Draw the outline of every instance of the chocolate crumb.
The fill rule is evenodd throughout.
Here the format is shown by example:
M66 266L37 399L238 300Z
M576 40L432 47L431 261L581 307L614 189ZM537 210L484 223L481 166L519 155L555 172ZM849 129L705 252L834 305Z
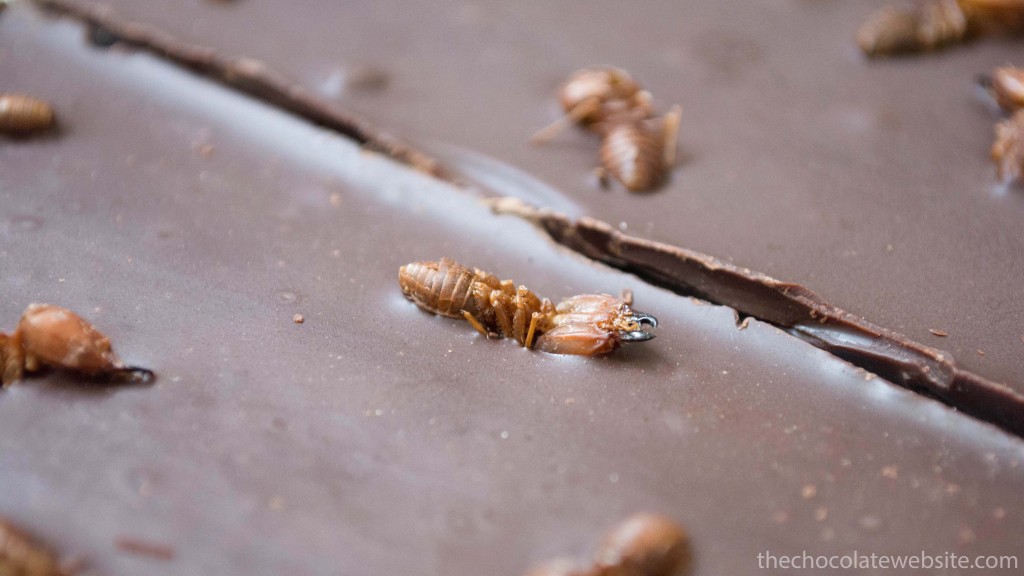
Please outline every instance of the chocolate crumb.
M118 550L129 553L149 557L160 560L168 561L173 559L175 552L172 547L164 544L146 541L130 537L121 536L115 539L114 545Z
M293 322L296 324L303 324L304 322L304 316L300 314L295 314L293 317Z

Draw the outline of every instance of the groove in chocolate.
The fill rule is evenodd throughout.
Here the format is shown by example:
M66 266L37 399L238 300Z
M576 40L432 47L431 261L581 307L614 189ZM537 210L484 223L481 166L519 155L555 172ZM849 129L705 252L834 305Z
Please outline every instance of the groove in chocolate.
M84 23L89 27L87 39L101 47L123 44L147 51L256 99L296 115L324 128L340 133L368 149L385 154L420 171L454 183L456 179L432 157L376 129L349 113L317 97L304 87L257 60L246 58L225 58L209 47L188 43L154 26L124 19L102 4L69 0L32 0L39 6L52 13L69 17Z
M1024 436L1024 397L1007 386L958 368L950 354L911 340L893 331L880 327L830 304L814 292L799 284L781 281L761 273L734 266L702 253L624 234L604 222L585 216L574 222L561 213L532 206L512 197L487 200L496 213L515 215L533 222L558 243L590 259L599 261L682 295L697 297L715 304L731 307L742 317L752 317L775 325L823 350L906 388L938 399L956 409L998 426L1019 436Z

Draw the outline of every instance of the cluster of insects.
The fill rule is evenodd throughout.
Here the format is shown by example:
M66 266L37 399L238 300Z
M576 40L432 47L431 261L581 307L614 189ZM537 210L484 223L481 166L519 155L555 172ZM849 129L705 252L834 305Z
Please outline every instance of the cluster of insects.
M15 331L9 334L0 333L0 384L6 386L23 378L25 374L38 371L45 367L72 371L91 377L129 378L150 379L154 374L149 370L124 364L112 350L110 340L84 319L73 312L61 307L45 304L31 304L24 312Z
M73 570L63 568L53 553L48 550L40 543L4 519L0 518L0 575L7 576L68 576Z
M582 294L568 298L555 306L550 300L540 298L524 286L516 287L511 280L500 280L494 275L479 269L470 269L446 257L437 262L416 262L400 267L399 284L404 295L425 310L442 316L465 319L485 337L512 338L523 347L555 354L597 356L609 354L619 348L623 342L640 342L652 339L655 335L649 329L657 327L657 320L653 316L631 309L631 297L617 297L601 294Z
M924 0L914 5L903 7L887 6L869 16L857 32L857 41L861 49L869 56L878 56L934 50L979 36L1024 33L1024 0Z
M1024 174L1024 69L1009 67L997 67L989 76L984 79L983 83L1000 107L1009 117L999 122L995 129L996 134L991 153L999 178L1004 181L1020 180Z
M677 105L662 117L655 117L650 93L639 86L626 71L612 67L583 69L571 75L558 91L559 100L565 115L535 134L532 140L536 145L547 142L571 124L576 124L601 136L599 179L605 185L610 176L632 192L648 191L658 186L675 163L681 108Z
M23 94L5 93L0 95L0 133L15 136L24 136L46 130L53 126L55 121L55 115L51 106L44 101Z
M636 514L614 528L606 537L595 556L595 560L587 565L581 565L570 559L558 559L545 564L531 571L527 576L671 576L678 573L688 561L689 552L687 535L684 529L671 519L651 514Z

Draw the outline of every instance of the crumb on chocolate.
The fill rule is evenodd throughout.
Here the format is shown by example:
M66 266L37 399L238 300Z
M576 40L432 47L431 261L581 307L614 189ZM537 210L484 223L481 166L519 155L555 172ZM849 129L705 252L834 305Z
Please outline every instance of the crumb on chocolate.
M119 550L128 553L143 556L147 556L154 559L168 561L173 559L175 552L171 546L159 543L141 540L136 538L124 536L118 536L114 542L114 546Z

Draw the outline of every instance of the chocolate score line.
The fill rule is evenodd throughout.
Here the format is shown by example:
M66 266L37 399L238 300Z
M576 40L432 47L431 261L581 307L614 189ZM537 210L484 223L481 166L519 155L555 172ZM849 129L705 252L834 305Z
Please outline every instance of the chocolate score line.
M121 44L144 50L244 94L352 139L367 149L384 154L417 170L443 180L458 183L452 174L435 159L389 135L374 129L357 117L317 97L306 88L267 66L261 61L249 58L225 58L212 48L186 42L154 26L121 18L108 6L96 3L71 0L31 0L46 12L80 21L88 26L90 38L101 37L113 44Z
M484 200L495 213L518 216L535 224L557 243L586 257L635 275L646 281L685 296L692 296L734 309L740 318L750 317L772 324L817 347L900 386L939 400L953 408L1024 438L1024 396L1005 385L958 368L951 354L914 341L893 331L880 327L830 304L814 292L799 284L781 281L761 273L731 265L709 255L679 247L624 234L603 221L584 216L575 221L560 213L532 206L516 198L503 197Z
M493 197L485 199L496 213L519 216L539 226L551 239L583 256L633 274L646 281L685 296L695 296L712 303L733 308L740 317L750 317L773 324L823 350L908 389L938 399L949 406L1024 438L1024 397L1007 386L958 368L950 354L910 340L895 332L870 323L832 305L802 285L780 281L766 275L731 265L696 251L622 234L606 223L586 216L574 221L559 213L527 204L515 198ZM81 0L31 0L44 10L88 25L91 38L100 38L141 49L235 90L349 138L367 148L466 191L486 193L456 175L432 157L372 127L360 119L323 100L256 59L222 57L213 48L187 43L156 27L122 18L106 5Z

